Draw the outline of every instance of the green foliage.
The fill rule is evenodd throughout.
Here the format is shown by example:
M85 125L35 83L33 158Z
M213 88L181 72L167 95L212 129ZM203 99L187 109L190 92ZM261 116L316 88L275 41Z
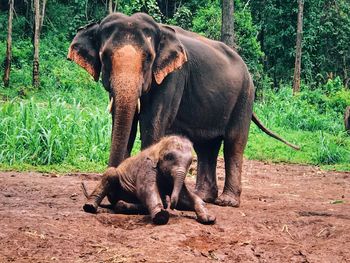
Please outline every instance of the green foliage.
M158 22L162 22L164 18L160 10L156 0L125 0L120 2L120 11L126 14L130 15L136 12L144 12L150 15Z
M196 14L193 20L193 31L197 32L205 36L215 40L220 40L221 32L221 25L220 27L221 21L221 10L218 1L209 1L206 6L203 7L198 9Z
M255 84L259 89L261 82L264 77L262 61L264 54L261 50L260 44L257 39L257 27L253 24L251 12L249 6L245 6L244 1L237 0L239 1L235 1L235 14L234 18L235 24L235 36L236 42L238 46L238 52L246 63L251 73L252 73Z
M302 63L302 77L310 86L315 87L319 85L330 74L341 77L345 82L349 79L350 71L350 52L348 43L350 42L350 6L348 0L333 1L319 0L305 1L304 9ZM297 1L287 0L283 2L275 0L256 0L249 3L251 7L253 19L259 30L258 38L265 56L265 70L274 81L275 88L284 83L290 83L292 79L293 73L295 55L296 31L298 5Z
M322 90L324 90L325 91L327 95L341 91L343 88L343 84L339 76L334 79L329 79L326 84L321 86Z
M174 15L172 19L168 19L167 23L169 24L176 25L185 29L189 30L192 26L192 15L193 15L190 9L184 5L180 7L179 7Z
M262 62L263 53L257 40L257 29L254 25L249 7L245 7L241 1L235 1L235 12L234 17L235 39L238 52L242 57L248 66L253 76L253 78L258 86L262 83L262 79L264 78ZM197 32L215 40L220 40L221 32L221 9L219 1L215 0L211 0L204 6L198 10L193 20L193 31Z

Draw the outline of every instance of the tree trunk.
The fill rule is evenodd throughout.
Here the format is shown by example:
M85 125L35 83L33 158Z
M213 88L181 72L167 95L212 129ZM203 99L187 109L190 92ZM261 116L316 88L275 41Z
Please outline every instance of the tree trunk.
M34 24L34 48L33 67L33 86L37 88L38 86L39 88L39 48L40 28L40 5L39 0L34 0L34 17L35 15Z
M113 1L116 2L114 4L114 8L113 12L117 12L118 10L118 0Z
M221 41L225 43L227 45L233 48L235 47L234 39L234 2L233 0L222 0L222 20L221 37Z
M7 87L9 86L9 82L11 65L11 56L12 56L11 52L12 46L12 25L14 6L14 0L9 0L8 27L7 42L7 46L5 62L5 67L3 79L4 83L4 86Z
M47 0L43 0L42 4L41 17L40 24L40 28L39 30L41 33L43 25L44 21L45 14L46 4Z
M26 34L31 35L32 35L33 31L33 23L34 25L33 18L33 9L34 11L33 5L33 1L31 0L24 0L24 2L26 6L25 18L24 30Z
M298 14L297 29L296 50L295 61L295 65L293 83L293 94L300 92L300 82L301 66L302 46L302 37L303 31L302 33L303 21L303 13L304 1L302 0L298 0Z
M110 15L113 11L113 0L109 0L108 3L108 9Z

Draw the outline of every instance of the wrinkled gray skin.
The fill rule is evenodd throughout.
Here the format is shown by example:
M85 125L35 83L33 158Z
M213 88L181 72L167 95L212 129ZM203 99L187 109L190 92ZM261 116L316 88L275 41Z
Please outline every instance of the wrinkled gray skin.
M89 197L87 202L83 207L84 211L93 213L97 212L97 209L104 197L107 196L113 208L116 212L134 212L147 210L151 216L152 220L155 224L167 224L169 217L169 213L165 209L167 205L166 196L170 196L170 208L174 209L195 211L198 222L206 224L210 224L215 222L215 217L209 214L202 200L188 189L185 183L185 177L192 161L192 145L190 141L184 137L174 136L165 137L159 142L146 149L135 156L129 158L122 162L117 168L113 167L109 167L105 173L100 183Z

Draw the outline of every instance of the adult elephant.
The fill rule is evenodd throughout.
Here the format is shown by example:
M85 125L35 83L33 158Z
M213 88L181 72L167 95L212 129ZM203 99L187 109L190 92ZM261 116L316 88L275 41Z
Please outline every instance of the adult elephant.
M91 24L79 30L73 40L67 57L86 69L97 82L102 71L102 83L109 93L112 104L111 110L113 123L109 166L117 166L130 154L136 134L138 120L140 125L142 149L158 141L166 134L181 134L187 136L193 142L198 158L196 192L204 201L226 206L240 206L241 176L243 152L246 144L251 120L257 123L260 128L283 141L264 127L252 112L254 97L254 86L246 65L236 52L224 44L174 26L169 26L157 23L147 14L139 13L129 16L119 13L113 13L98 23ZM219 197L216 179L216 169L217 157L222 141L224 142L225 173L225 185L222 193ZM142 104L138 111L138 99Z

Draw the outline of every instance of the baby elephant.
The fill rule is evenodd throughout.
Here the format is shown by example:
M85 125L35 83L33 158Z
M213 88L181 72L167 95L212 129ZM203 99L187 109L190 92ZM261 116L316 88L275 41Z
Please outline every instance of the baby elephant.
M166 224L169 219L169 213L165 209L167 206L166 196L170 196L170 208L173 209L195 211L199 222L205 224L211 224L215 222L215 217L209 214L203 201L198 196L188 189L184 181L192 160L192 145L190 141L184 137L174 136L168 136L136 155L125 160L116 168L112 167L108 168L99 184L90 196L88 196L88 201L83 207L85 212L95 213L103 198L107 196L114 210L118 212L139 212L146 209L155 224Z

